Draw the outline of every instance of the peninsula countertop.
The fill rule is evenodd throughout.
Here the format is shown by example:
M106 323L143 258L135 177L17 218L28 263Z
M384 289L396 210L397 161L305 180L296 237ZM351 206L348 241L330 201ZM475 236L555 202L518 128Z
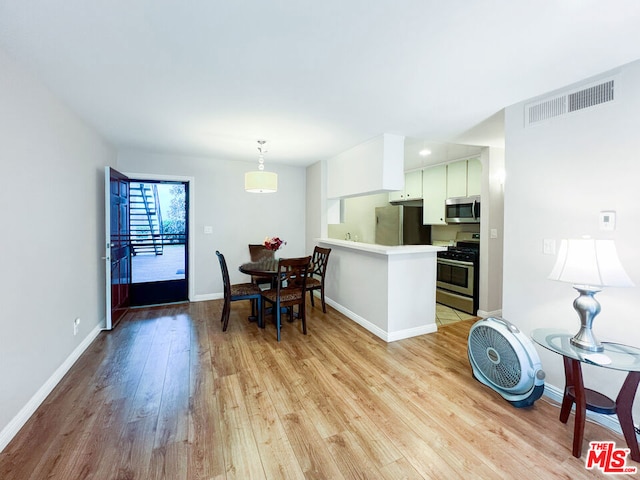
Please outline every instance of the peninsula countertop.
M316 241L324 244L356 250L384 255L401 255L421 253L435 253L435 252L447 250L447 247L430 245L416 245L388 246L351 241L327 238L321 238Z

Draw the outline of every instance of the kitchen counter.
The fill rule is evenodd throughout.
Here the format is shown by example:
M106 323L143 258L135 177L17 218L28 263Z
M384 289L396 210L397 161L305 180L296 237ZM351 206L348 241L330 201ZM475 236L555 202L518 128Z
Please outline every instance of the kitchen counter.
M318 242L321 242L327 245L331 245L344 248L350 248L356 250L384 255L396 255L421 253L442 251L448 249L445 247L430 245L415 245L389 246L364 243L352 241L335 239L324 239L318 239Z
M425 245L387 246L324 238L316 240L320 246L332 249L329 261L325 286L325 295L328 303L342 313L371 332L388 342L437 331L435 319L436 260L438 251L446 250L445 247Z

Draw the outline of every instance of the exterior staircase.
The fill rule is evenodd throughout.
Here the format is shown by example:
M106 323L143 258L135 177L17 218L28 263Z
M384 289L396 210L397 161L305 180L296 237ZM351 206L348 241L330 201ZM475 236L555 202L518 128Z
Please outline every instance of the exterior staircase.
M163 255L163 228L161 212L157 188L157 185L134 182L130 182L130 197L129 201L130 211L130 224L131 246L133 255Z

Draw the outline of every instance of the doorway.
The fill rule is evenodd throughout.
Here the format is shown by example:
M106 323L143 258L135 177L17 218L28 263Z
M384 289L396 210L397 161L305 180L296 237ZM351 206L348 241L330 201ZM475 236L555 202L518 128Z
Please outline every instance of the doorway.
M146 306L187 301L189 297L188 280L188 230L187 213L189 209L189 183L180 181L137 180L131 179L129 187L130 206L129 210L131 265L130 306Z

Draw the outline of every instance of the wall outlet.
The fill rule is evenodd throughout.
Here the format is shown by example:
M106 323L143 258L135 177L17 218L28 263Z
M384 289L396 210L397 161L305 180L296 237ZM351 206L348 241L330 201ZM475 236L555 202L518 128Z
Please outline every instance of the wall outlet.
M80 318L76 318L74 321L73 328L73 332L74 336L78 334L80 322Z

